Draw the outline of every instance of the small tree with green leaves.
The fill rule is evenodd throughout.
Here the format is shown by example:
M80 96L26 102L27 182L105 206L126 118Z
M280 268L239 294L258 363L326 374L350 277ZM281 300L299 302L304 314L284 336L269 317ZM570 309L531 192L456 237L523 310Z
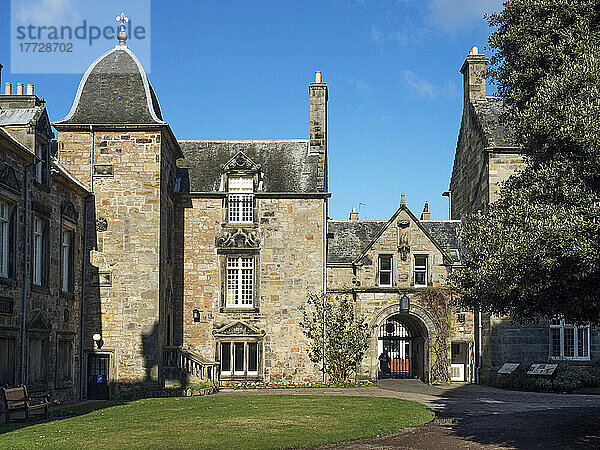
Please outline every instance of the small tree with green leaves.
M347 381L362 359L368 347L369 330L368 325L362 317L357 317L353 307L346 297L338 297L334 299L326 299L321 295L309 293L302 324L304 334L309 338L310 342L309 358L316 363L322 362L325 355L327 372L333 381L338 382Z

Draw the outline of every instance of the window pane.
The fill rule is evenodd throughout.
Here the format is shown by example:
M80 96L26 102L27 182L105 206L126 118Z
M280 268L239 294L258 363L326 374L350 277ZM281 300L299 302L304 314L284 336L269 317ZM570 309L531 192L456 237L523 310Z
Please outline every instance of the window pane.
M387 255L381 255L379 258L380 266L380 270L385 270L383 271L391 270L391 256Z
M551 331L552 349L551 356L554 357L559 357L561 356L560 351L560 329L558 328L552 328Z
M229 177L229 192L253 192L253 178L249 177Z
M224 372L230 372L231 370L231 344L229 343L221 343L221 371Z
M62 243L62 258L61 262L62 268L62 290L65 292L69 292L69 282L71 267L70 255L71 253L72 232L68 230L63 230Z
M234 373L244 373L244 342L235 342L234 345Z
M426 285L426 273L424 272L415 272L415 285L419 285L422 286Z
M15 340L7 337L0 337L0 385L10 385L14 384L15 360Z
M248 343L248 372L257 372L258 364L258 362L257 343Z
M588 338L588 333L589 329L584 327L584 328L577 328L578 339L577 337L578 345L578 357L582 358L586 358L589 356L588 349L589 345Z
M8 204L0 201L0 276L8 277L8 273L9 233L9 209Z
M391 273L389 272L380 272L379 277L379 284L383 286L387 286L391 285Z
M424 269L426 268L427 256L425 255L416 255L414 259L415 259L415 268L420 268Z
M567 357L574 357L574 329L572 328L564 328L564 356Z

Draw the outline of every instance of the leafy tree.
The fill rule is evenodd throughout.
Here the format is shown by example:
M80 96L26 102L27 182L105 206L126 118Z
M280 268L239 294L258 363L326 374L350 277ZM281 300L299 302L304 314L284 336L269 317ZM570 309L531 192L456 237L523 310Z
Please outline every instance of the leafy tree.
M463 229L463 237L469 249L464 268L453 275L466 304L489 312L510 314L518 320L526 321L560 314L574 321L589 321L600 323L600 0L507 0L501 13L489 16L490 25L496 28L489 40L493 50L491 76L509 109L507 120L513 123L528 160L525 170L509 179L500 192L500 199L486 211L466 219Z
M346 381L356 369L357 365L362 359L368 347L369 332L367 324L362 317L357 317L353 307L345 296L333 299L324 300L323 296L309 293L302 324L304 334L309 338L310 342L309 358L316 363L323 361L323 352L325 352L327 371L332 379L337 382Z

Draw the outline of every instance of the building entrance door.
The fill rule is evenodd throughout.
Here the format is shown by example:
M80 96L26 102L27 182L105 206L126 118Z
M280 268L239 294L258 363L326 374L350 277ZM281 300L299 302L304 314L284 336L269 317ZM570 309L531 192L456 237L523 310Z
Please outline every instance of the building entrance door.
M92 354L88 355L87 376L87 395L88 399L102 400L106 400L110 398L108 381L109 371L109 355Z

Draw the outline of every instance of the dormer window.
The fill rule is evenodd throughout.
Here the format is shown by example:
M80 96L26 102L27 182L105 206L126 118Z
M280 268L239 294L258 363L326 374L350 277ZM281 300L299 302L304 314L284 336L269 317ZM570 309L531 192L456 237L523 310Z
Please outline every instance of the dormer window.
M253 177L229 177L228 182L228 222L245 223L252 223L254 219L253 214L253 202L254 181Z

